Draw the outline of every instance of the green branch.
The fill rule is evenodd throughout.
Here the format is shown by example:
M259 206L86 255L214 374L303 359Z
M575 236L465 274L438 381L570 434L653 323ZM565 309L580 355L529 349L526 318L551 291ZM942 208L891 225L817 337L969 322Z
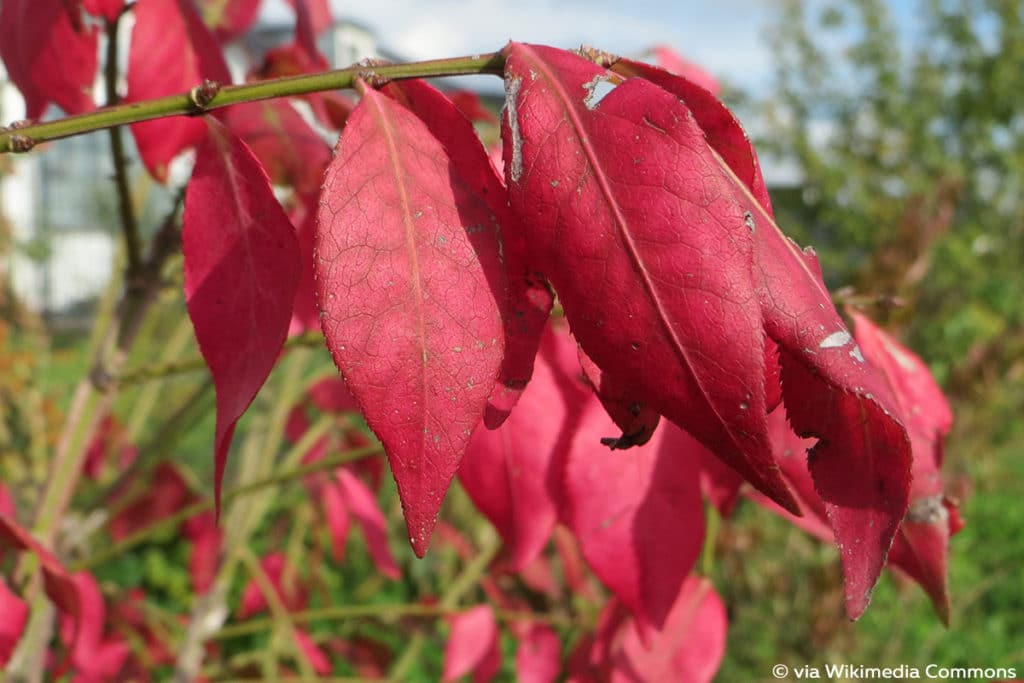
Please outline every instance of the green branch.
M499 75L503 73L505 57L500 53L486 54L392 65L354 66L338 70L273 79L239 85L221 87L216 84L199 84L189 92L149 100L121 104L53 121L3 130L0 134L0 153L25 151L40 143L138 122L176 115L195 116L230 105L287 96L293 96L353 87L358 78L376 81L486 74Z
M289 613L289 618L295 624L303 624L318 621L324 621L367 618L386 620L414 617L427 618L435 618L463 612L467 608L437 604L432 605L415 603L380 603L360 605L338 605ZM212 640L222 640L257 633L268 630L276 624L273 617L265 617L225 626L212 636ZM555 625L570 625L572 621L561 615L547 614L524 611L494 609L495 618L504 621L516 621L539 622Z
M143 383L149 380L160 379L174 375L203 370L207 367L204 358L197 356L154 364L144 365L127 370L111 380L121 386L126 386ZM311 331L289 338L283 346L285 350L302 347L319 347L324 345L324 335L318 331Z

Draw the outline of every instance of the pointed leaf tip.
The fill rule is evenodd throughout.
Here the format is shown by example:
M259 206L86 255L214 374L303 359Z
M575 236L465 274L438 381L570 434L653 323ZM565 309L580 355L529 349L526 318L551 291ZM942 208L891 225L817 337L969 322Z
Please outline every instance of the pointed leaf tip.
M273 193L266 174L246 145L215 121L210 120L207 136L197 152L196 163L187 188L182 231L186 303L200 349L213 378L218 399L215 441L215 498L218 519L220 512L221 483L235 426L265 381L277 359L286 338L301 269L299 246L295 231Z
M397 484L413 549L419 557L426 552L441 504L496 379L503 354L503 333L499 300L502 295L498 221L480 192L480 176L448 153L454 142L443 143L425 121L433 117L456 116L470 136L473 129L442 95L416 107L422 119L385 94L370 90L363 96L340 137L336 153L326 175L317 226L316 294L328 347L370 426L383 443ZM483 173L489 171L482 147L475 140Z

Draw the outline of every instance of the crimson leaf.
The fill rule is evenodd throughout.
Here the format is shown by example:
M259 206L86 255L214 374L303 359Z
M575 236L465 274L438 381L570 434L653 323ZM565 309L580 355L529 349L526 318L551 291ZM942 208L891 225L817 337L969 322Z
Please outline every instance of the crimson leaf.
M184 92L208 79L229 85L231 77L217 42L196 11L194 4L188 0L145 0L134 5L135 22L128 61L126 103ZM201 141L206 133L202 119L178 116L137 123L131 126L141 159L152 176L161 182L167 181L168 165L179 153Z
M650 406L689 431L758 487L787 507L796 507L772 460L766 429L764 335L751 270L753 245L727 178L722 175L701 130L678 99L640 78L624 81L586 60L559 49L512 43L506 64L507 115L503 124L510 202L529 233L540 268L550 277L582 349L602 370L626 378L641 391Z
M250 404L272 368L285 341L300 276L300 254L295 231L273 194L267 176L247 146L211 119L206 139L198 150L195 167L187 188L183 222L183 240L186 303L203 356L212 374L217 393L217 420L215 442L215 487L218 510L222 477L235 424Z
M315 262L316 292L327 344L371 428L381 440L390 461L405 512L410 541L417 555L424 555L442 501L497 376L502 357L501 272L498 249L499 227L492 211L480 194L479 175L466 174L464 164L453 162L445 146L424 122L392 98L367 90L341 134L335 156L326 175L318 219ZM455 108L442 98L429 106Z
M63 0L4 0L0 5L0 53L10 77L25 98L26 117L32 119L41 118L50 102L55 103L68 114L82 113L94 107L91 91L97 68L97 33L94 27L85 27L77 14L79 7L65 7Z

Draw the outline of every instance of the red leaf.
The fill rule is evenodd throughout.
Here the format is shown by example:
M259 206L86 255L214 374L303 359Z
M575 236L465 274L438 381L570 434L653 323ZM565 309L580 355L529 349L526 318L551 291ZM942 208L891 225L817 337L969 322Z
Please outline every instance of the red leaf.
M457 90L446 93L448 97L460 112L468 119L473 122L480 121L497 125L498 121L493 112L484 107L478 94L472 91L462 90Z
M337 562L341 562L344 558L348 536L351 525L351 517L345 500L339 486L325 485L319 491L323 508L323 513L327 523L330 534L332 547L332 557Z
M25 99L26 119L39 119L52 101L68 114L77 114L93 109L92 88L97 70L97 32L94 27L85 27L77 16L67 10L62 0L4 0L0 5L0 54L12 82L18 87Z
M685 437L691 441L691 447L698 450L698 460L700 464L701 490L722 517L732 516L743 482L742 476L709 451L701 444L684 432Z
M308 22L308 28L315 37L333 25L333 18L328 0L288 0L289 4L296 10L297 22Z
M61 630L65 645L71 650L70 662L75 674L72 680L78 683L102 683L116 679L130 653L130 648L120 637L104 638L107 617L105 601L94 577L86 572L78 572L72 578L76 588L80 614L74 618L67 614L62 615Z
M782 388L790 420L800 436L821 438L810 458L810 468L817 491L824 500L843 560L848 615L856 619L865 609L896 530L907 508L910 456L905 430L897 419L891 395L883 380L866 364L830 301L814 251L801 251L775 226L754 152L735 119L718 102L681 78L626 63L623 69L648 77L685 100L700 127L721 175L726 181L721 197L731 197L732 207L723 216L731 228L744 223L754 236L754 274L764 327L769 338L764 351L766 374L770 381L775 372L773 341L781 350ZM776 402L777 388L766 389L766 409Z
M134 5L135 22L128 62L126 102L136 102L157 97L185 92L207 79L230 85L231 77L216 40L197 14L193 3L188 0L145 0ZM131 128L142 160L151 175L162 183L167 180L168 165L179 153L201 141L207 133L204 124L200 118L177 116L134 124Z
M302 653L307 659L315 673L322 676L331 672L332 668L331 662L327 656L315 643L309 633L301 629L294 629L294 635L295 639Z
M685 441L680 444L680 431L673 425L667 425L645 446L619 453L600 445L600 437L614 428L607 416L593 403L574 439L565 476L566 495L569 501L569 525L578 539L587 562L597 575L631 611L641 629L662 627L683 582L699 556L704 537L704 521L697 463L694 452Z
M426 550L440 505L495 381L502 356L502 320L492 282L500 280L497 221L480 192L479 175L468 178L461 172L467 162L453 163L444 146L421 120L387 96L369 90L361 99L340 138L336 154L327 173L318 221L316 270L318 303L323 313L321 322L330 350L368 422L385 447L397 483L413 548L420 557ZM470 133L469 123L455 112ZM441 97L439 106L453 106Z
M660 415L641 401L643 390L627 378L618 374L605 373L579 348L579 361L585 377L605 409L622 433L620 437L602 437L601 442L613 450L629 448L647 443L653 434L660 420Z
M105 604L96 580L86 572L79 572L71 577L76 589L79 612L74 620L74 635L71 655L72 665L77 669L89 668L92 659L96 654L103 639L106 616Z
M551 278L579 344L598 366L639 386L651 407L680 425L745 475L753 484L792 509L796 505L774 467L766 432L764 337L751 271L752 243L738 206L728 200L733 192L695 122L679 99L639 78L614 86L617 78L588 61L562 50L512 43L506 64L507 114L503 127L510 201L526 227L541 269Z
M560 385L556 377L559 351L571 361L575 345L566 332L557 333L549 328L543 339L533 378L523 395L518 408L498 430L476 429L459 470L460 480L477 507L495 526L503 538L511 570L516 572L537 557L547 542L557 519L558 507L551 491L561 489L561 483L552 481L554 464L567 449L581 417L580 407L586 395L582 384L573 390Z
M684 73L677 75L628 59L621 59L612 66L615 72L625 76L639 76L656 84L684 101L704 135L708 143L769 214L772 210L768 192L762 176L757 155L739 122L729 109L715 97L716 92ZM768 400L769 410L775 406L776 401Z
M305 121L285 98L236 105L228 108L222 119L225 125L248 145L275 185L289 185L299 193L305 195L316 194L319 189L323 172L331 158L330 149L323 140Z
M290 212L289 217L297 229L301 263L301 272L288 333L289 337L303 332L320 330L319 315L315 300L314 257L316 222L316 196L312 195L306 198L299 206Z
M472 671L474 683L484 683L491 680L497 672L501 664L498 637L498 629L492 609L487 605L478 605L451 618L451 631L445 649L442 682L451 682Z
M566 527L558 525L553 532L553 541L558 554L565 583L571 592L585 597L593 597L593 592L588 581L588 577L585 564L578 543L573 535Z
M636 681L683 681L698 683L712 681L719 667L725 650L727 623L725 608L708 580L692 576L687 578L674 602L663 629L646 643L634 621L628 623L612 657L614 672L611 678L613 682L632 683Z
M202 354L212 374L217 394L217 422L215 444L215 494L219 511L221 481L235 424L254 398L272 368L285 341L300 276L300 255L295 231L274 196L265 173L247 146L211 119L208 136L198 151L195 167L187 189L182 231L186 302Z
M295 611L304 609L307 603L307 595L305 590L299 585L291 571L286 558L282 553L277 552L268 554L261 558L260 565L285 608L289 611ZM243 589L238 611L239 617L243 619L268 608L267 599L256 579L250 579ZM291 580L285 582L286 574L290 575Z
M939 470L942 459L942 443L952 424L953 417L950 407L926 365L914 354L864 316L852 310L856 339L868 363L881 371L892 390L902 419L908 430L913 453L910 505L890 554L890 563L905 571L925 589L943 623L949 624L949 598L947 590L947 565L949 538L955 532L950 513L951 504L945 499Z
M123 507L110 521L109 528L112 537L119 542L133 533L173 514L190 502L192 497L188 486L176 467L165 460L157 466L152 475L152 480L145 492Z
M188 566L194 592L198 595L205 594L212 585L220 565L220 556L224 532L216 523L214 516L211 512L204 512L189 519L185 526L185 536L191 540L192 544L189 555Z
M318 54L312 59L305 49L293 43L269 50L264 57L264 63L257 73L258 77L264 79L316 72L328 68L324 58ZM343 127L354 106L352 100L338 92L310 93L303 96L310 105L317 118L323 125L339 130Z
M553 683L557 678L560 668L561 645L558 636L551 627L543 624L531 624L520 638L515 659L517 682L522 683Z
M508 288L505 296L498 301L502 309L504 336L504 354L498 378L490 395L484 416L484 424L493 430L506 419L532 375L534 359L553 304L553 296L549 286L533 269L528 257L529 251L523 229L516 224L508 209L505 190L473 129L441 93L421 81L405 81L389 84L385 91L414 112L445 147L459 176L469 183L486 202L503 230L501 255L505 265L503 282L499 285L491 278L492 291Z
M856 359L858 348L843 349L850 337L832 308L820 280L813 281L818 288L818 306L808 290L797 294L791 289L812 284L810 279L803 282L789 268L766 275L768 300L778 301L777 308L766 316L767 331L786 349L782 352L783 388L786 411L797 435L821 439L809 454L808 465L817 491L823 500L835 535L843 566L847 613L852 620L860 616L867 606L896 531L907 509L910 455L906 433L891 406L888 389L866 365ZM778 269L785 263L783 254L775 251L759 259L766 272ZM780 233L770 224L776 247L789 250Z
M209 135L200 148L193 173L188 183L182 226L185 280L185 302L203 354L217 390L217 418L214 483L218 514L220 507L220 484L234 427L262 386L285 342L300 274L299 247L295 231L273 193L265 173L245 143L211 120Z
M87 12L95 16L102 17L109 21L114 22L124 9L124 0L83 0L82 5Z
M39 560L43 576L44 588L47 595L59 609L77 618L79 614L78 590L75 583L56 557L13 519L0 513L0 548L7 546L34 553Z
M720 91L720 86L714 76L698 65L686 59L670 47L663 45L658 45L651 49L658 66L677 75L685 78L706 90L713 95L717 96Z
M138 454L137 448L127 442L123 426L119 424L112 414L108 414L103 419L95 433L87 451L83 472L89 479L96 480L102 475L104 465L116 451L117 457L115 465L119 471L124 471L134 462Z
M336 478L339 490L349 510L362 529L371 558L380 572L389 578L396 580L400 578L401 574L388 544L386 530L386 520L374 494L363 482L345 468L336 470Z
M253 25L257 18L260 4L260 0L198 0L199 9L202 14L203 21L214 33L220 42L225 43L234 39L245 33Z
M329 5L327 0L288 0L296 12L296 25L295 34L296 44L301 47L314 62L322 62L325 68L327 63L320 54L316 44L317 36L329 27L333 22Z
M0 621L0 667L5 667L17 646L26 624L29 613L28 605L16 595L10 591L4 578L0 575L0 613L3 617Z
M4 484L0 483L0 515L4 515L9 517L15 520L17 515L15 502L8 489Z

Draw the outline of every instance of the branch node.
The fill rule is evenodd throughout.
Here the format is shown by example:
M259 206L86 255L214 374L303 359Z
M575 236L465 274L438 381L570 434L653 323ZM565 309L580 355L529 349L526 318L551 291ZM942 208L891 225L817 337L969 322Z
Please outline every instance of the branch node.
M212 80L206 79L203 83L191 89L189 93L189 98L194 107L200 111L204 111L221 89L221 83Z
M99 393L106 393L112 390L115 385L115 379L107 369L101 363L97 363L89 372L89 380Z
M358 78L362 79L368 86L374 89L379 89L388 84L391 80L386 77L382 76L375 71L375 67L387 64L384 60L365 58L356 64L358 68L357 74Z
M19 135L11 135L9 138L9 143L11 151L17 153L22 153L27 152L34 148L36 144L35 140L29 136Z

